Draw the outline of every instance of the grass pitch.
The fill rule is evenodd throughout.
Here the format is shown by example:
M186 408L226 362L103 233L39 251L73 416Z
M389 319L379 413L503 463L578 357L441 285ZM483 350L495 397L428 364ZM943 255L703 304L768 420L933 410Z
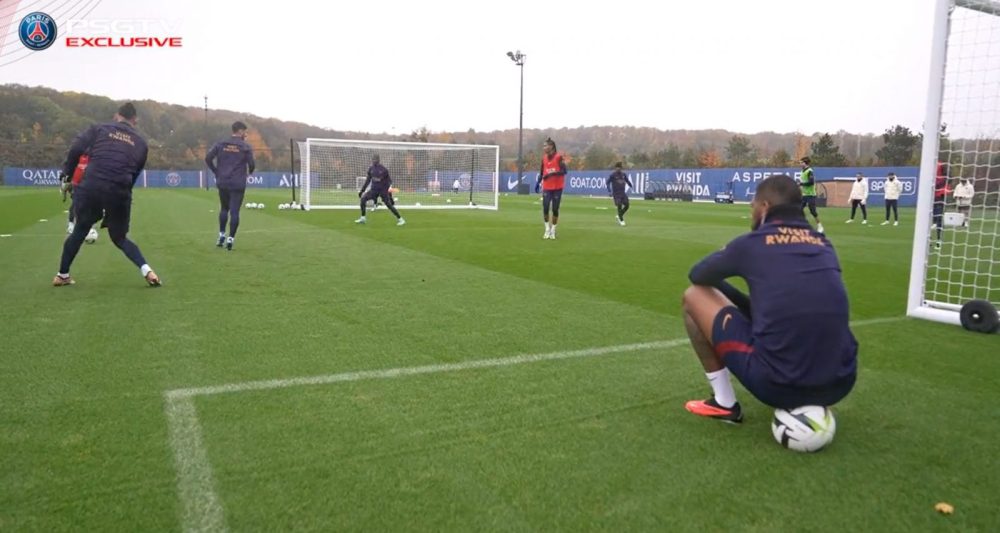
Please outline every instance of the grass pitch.
M153 290L106 237L84 248L72 269L78 285L52 289L65 229L64 207L53 190L0 188L0 235L0 284L0 531L373 530L943 531L1000 529L1000 486L995 459L999 438L1000 337L973 334L954 327L903 318L914 212L904 210L901 227L844 225L847 210L823 209L824 223L841 259L861 349L859 385L836 409L839 430L832 445L818 454L800 455L780 448L770 435L771 411L737 387L747 419L737 428L685 413L682 402L709 392L677 314L689 266L747 228L748 207L634 201L624 229L615 223L611 200L565 197L558 241L543 241L537 197L502 197L500 212L402 211L409 224L399 228L384 208L356 227L356 211L278 212L282 193L250 191L246 200L268 203L266 211L246 211L233 253L216 249L215 192L137 190L131 235L165 283ZM955 515L937 515L934 504L953 503Z

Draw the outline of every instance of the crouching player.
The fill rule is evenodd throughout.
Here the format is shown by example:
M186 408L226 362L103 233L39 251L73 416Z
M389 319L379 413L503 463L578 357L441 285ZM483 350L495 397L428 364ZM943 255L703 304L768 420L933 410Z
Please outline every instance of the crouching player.
M789 176L777 175L761 181L752 204L753 231L731 241L724 249L708 256L693 267L689 275L692 285L683 293L684 324L714 394L708 400L687 402L686 409L695 414L737 424L744 418L729 377L733 373L749 392L769 406L788 409L805 405L831 406L849 394L855 382L858 344L849 328L848 301L839 262L829 240L809 226L802 211L802 196L797 184ZM724 280L732 276L744 278L749 287L749 298Z

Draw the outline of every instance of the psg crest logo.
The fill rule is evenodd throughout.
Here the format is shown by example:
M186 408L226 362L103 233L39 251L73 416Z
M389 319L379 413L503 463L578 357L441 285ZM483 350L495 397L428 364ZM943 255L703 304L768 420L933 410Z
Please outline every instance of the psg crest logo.
M42 12L33 12L24 17L20 23L19 28L19 36L22 43L26 47L32 50L38 51L43 50L49 47L55 42L57 35L57 27L54 19Z

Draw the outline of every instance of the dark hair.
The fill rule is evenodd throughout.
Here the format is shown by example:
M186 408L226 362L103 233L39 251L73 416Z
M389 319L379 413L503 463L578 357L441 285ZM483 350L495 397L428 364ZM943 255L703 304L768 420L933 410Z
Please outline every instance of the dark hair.
M244 130L248 130L246 124L241 121L237 121L232 124L231 128L233 133Z
M778 175L773 175L765 179L756 187L755 200L759 202L767 202L772 209L779 206L793 205L801 208L802 196L800 188L796 182L787 175L782 174Z
M623 168L623 163L621 162L616 162L614 166L614 167L619 169Z
M137 116L137 112L135 107L133 103L127 102L119 107L117 111L118 115L128 120L132 120Z
M380 156L377 154L373 154L372 157L372 162L375 163L379 163L380 161Z
M551 145L553 150L557 150L555 141L554 141L549 137L544 141L544 145L545 144Z
M811 159L808 157L804 157L800 159L800 162L805 163L803 164L810 165L811 163Z

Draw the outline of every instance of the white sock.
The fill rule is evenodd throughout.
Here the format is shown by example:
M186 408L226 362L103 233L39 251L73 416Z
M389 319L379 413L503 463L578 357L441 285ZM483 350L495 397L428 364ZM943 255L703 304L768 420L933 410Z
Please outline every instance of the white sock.
M546 232L550 231L551 229L551 224L547 221L543 224L545 224L545 228Z
M224 238L225 237L225 233L224 232L220 232L219 235L220 238Z
M227 238L227 242L234 242L234 237L231 237L231 236Z
M556 231L556 224L552 224L551 226L551 230L554 234Z
M57 273L57 275L61 278L65 279L70 277L69 273Z
M736 402L735 392L730 380L730 374L727 368L713 372L706 373L706 376L713 390L715 401L721 406L727 408L732 407Z
M153 271L152 270L151 267L147 264L143 264L140 268L141 273L143 277L147 276L149 272Z

